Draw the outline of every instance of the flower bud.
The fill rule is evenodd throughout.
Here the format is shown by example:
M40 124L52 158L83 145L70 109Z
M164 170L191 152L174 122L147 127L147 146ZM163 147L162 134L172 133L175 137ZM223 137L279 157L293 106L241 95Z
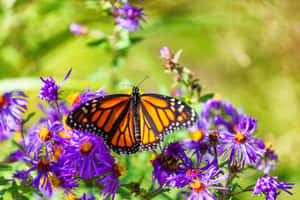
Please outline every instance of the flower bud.
M171 51L165 46L161 48L160 51L160 58L166 59L167 60L171 60L173 57L173 55Z

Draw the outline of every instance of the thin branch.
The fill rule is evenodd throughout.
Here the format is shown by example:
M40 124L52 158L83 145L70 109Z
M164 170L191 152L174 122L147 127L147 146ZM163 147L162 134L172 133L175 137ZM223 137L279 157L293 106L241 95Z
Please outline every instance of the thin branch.
M162 188L162 186L159 186L157 189L153 190L148 193L144 195L141 194L141 197L146 200L148 198L156 193L160 192Z

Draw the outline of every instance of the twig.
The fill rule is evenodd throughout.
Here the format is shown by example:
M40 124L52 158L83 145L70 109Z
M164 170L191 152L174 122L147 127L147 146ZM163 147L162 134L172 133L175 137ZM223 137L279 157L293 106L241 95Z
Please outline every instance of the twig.
M148 198L156 193L161 191L162 187L160 185L157 189L153 190L150 192L144 195L141 194L141 197L146 200Z

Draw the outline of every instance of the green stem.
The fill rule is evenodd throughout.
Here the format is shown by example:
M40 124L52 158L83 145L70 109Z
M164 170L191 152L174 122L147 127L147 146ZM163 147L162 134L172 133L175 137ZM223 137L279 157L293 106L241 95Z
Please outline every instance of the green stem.
M228 169L229 173L226 183L225 187L228 188L231 182L231 178L232 174L230 171L230 165L228 162ZM220 200L223 200L225 196L229 195L228 194L228 190L225 190L220 198Z
M216 145L214 145L214 149L215 157L217 164L217 168L219 168L218 159L218 157Z

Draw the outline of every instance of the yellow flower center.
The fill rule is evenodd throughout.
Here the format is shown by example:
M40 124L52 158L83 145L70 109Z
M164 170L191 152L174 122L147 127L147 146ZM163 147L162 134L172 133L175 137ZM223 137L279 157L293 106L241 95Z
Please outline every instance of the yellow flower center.
M78 104L80 100L80 94L78 93L70 93L68 97L67 96L67 100L72 106Z
M113 165L113 169L114 175L118 177L123 175L126 174L125 168L120 165L121 164L114 163Z
M176 170L179 162L180 161L173 156L170 156L170 157L165 153L161 154L159 154L155 156L154 162L158 162L161 165L166 169L173 171Z
M270 151L273 152L274 152L274 148L273 148L271 143L269 142L265 142L265 149Z
M70 193L68 193L68 195L65 200L77 200L78 199L74 194Z
M58 160L60 157L62 153L62 148L59 144L59 146L56 146L54 150L53 159L53 161L58 161Z
M39 138L43 141L45 142L51 139L52 135L52 133L46 128L41 128L39 134Z
M204 183L199 181L200 180L194 180L195 182L191 184L191 188L192 187L194 192L199 193L205 189L205 184Z
M50 169L50 162L48 160L42 159L43 160L39 160L37 165L37 169L40 171L44 172L48 172Z
M199 129L198 129L192 133L191 134L191 138L195 141L202 141L204 139L204 135L205 136L203 131Z
M2 96L0 96L0 109L7 105L7 98Z
M186 173L187 176L191 177L199 173L198 172L196 169L188 169Z
M235 142L237 142L239 144L244 144L246 142L246 138L244 134L242 133L237 132L235 138Z
M60 187L61 183L61 181L57 176L53 176L49 175L49 180L51 184L53 187L53 188L57 188Z
M93 144L90 142L86 140L80 145L80 153L83 155L87 155L85 156L90 155L88 154L92 151L93 147Z

